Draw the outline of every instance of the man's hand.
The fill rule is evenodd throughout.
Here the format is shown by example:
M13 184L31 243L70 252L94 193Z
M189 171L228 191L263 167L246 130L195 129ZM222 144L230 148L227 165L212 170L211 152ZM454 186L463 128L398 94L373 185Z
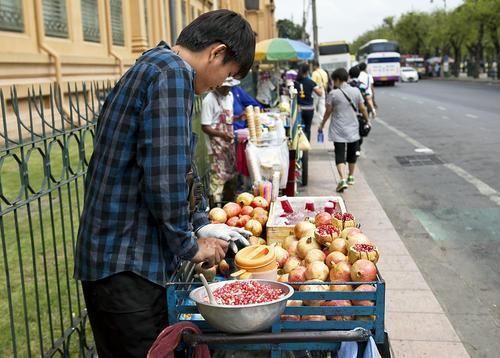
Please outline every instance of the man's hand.
M231 227L225 224L209 224L202 227L196 232L197 238L216 238L228 242L230 247L232 251L236 253L238 250L236 242L239 242L245 246L249 246L248 238L252 235L251 232L245 230L241 228Z
M234 136L232 134L228 133L221 133L220 136L223 140L230 142L232 142L234 138Z
M198 251L194 257L190 260L194 263L207 262L211 265L217 264L224 258L228 248L229 244L228 242L215 238L201 238L197 240L198 246Z

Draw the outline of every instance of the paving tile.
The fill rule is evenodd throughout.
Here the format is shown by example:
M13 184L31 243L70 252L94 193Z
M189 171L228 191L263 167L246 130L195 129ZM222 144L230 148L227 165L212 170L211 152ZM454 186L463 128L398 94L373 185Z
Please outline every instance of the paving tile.
M383 273L386 271L417 272L419 271L417 266L413 260L410 255L382 255L377 264L378 269Z
M394 358L466 358L470 357L462 344L457 342L447 342L425 341L415 341L397 340L391 339L390 341Z
M398 312L387 311L385 323L390 339L414 341L434 341L461 342L445 314L433 313L420 313ZM440 357L438 354L434 357Z
M386 292L386 311L389 312L435 313L443 313L443 310L431 290L404 290L388 289Z
M420 272L416 272L386 271L381 271L382 277L386 281L386 285L387 289L403 290L407 289L410 290L428 290L429 287Z
M390 255L400 255L409 256L409 252L405 246L401 241L397 240L391 240L377 239L367 234L368 238L374 242L378 248L381 256Z
M401 241L399 234L398 234L394 228L389 229L369 228L364 227L364 225L361 225L361 228L366 235L373 241L378 244L381 241Z

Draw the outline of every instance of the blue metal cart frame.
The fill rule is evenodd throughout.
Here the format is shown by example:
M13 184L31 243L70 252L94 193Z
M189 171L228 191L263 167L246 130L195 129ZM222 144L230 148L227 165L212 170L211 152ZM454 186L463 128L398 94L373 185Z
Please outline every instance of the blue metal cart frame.
M338 321L333 320L323 321L297 321L279 320L275 322L270 330L266 332L244 335L236 335L222 334L216 331L205 322L199 314L195 304L189 300L189 292L194 288L200 286L199 282L192 281L192 268L190 272L176 275L174 280L167 288L168 313L169 325L182 321L188 320L198 325L205 334L201 335L185 334L184 343L191 345L202 343L207 343L210 348L224 350L261 351L270 351L272 358L281 357L281 353L287 351L338 351L341 341L366 341L370 335L374 338L383 357L390 357L388 345L388 337L384 330L385 306L385 282L379 274L376 281L366 283L375 285L377 289L373 292L301 292L297 289L290 299L297 300L369 300L374 301L374 306L353 306L349 307L313 306L286 307L284 315L317 315L340 316L354 316L354 320ZM358 285L360 282L337 282L309 283L292 283L296 286L316 284L339 285L347 284ZM351 331L356 328L362 328L357 331Z

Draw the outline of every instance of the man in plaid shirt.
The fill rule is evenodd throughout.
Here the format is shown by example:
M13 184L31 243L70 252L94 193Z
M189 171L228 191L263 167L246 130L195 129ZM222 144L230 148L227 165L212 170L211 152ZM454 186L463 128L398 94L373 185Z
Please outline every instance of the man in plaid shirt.
M216 88L228 77L245 77L253 62L255 47L255 35L248 22L238 14L228 10L218 10L203 14L185 28L172 48L163 43L143 54L118 82L106 99L98 120L93 154L86 179L85 203L81 219L75 255L75 277L82 281L83 291L99 357L144 357L157 336L167 324L165 285L180 260L219 262L224 257L229 243L235 240L245 241L241 234L246 235L244 231L221 224L209 224L203 202L192 200L193 189L188 183L192 176L195 139L191 126L194 96Z

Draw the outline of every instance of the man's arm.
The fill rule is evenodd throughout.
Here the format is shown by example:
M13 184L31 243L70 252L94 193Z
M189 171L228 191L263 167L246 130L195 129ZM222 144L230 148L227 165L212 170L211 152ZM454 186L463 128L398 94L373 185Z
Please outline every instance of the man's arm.
M137 153L138 164L142 166L143 172L143 178L140 184L145 201L159 228L169 250L183 259L190 260L198 253L198 245L194 236L189 228L188 190L187 177L190 167L190 120L193 97L192 77L187 69L160 71L147 89L146 100L140 125Z
M329 103L326 104L325 113L323 119L319 126L319 129L323 130L324 127L326 123L330 117L333 111L333 106Z
M212 137L219 137L227 141L231 141L233 140L233 136L229 133L220 132L213 128L209 125L202 125L202 131L208 135Z

